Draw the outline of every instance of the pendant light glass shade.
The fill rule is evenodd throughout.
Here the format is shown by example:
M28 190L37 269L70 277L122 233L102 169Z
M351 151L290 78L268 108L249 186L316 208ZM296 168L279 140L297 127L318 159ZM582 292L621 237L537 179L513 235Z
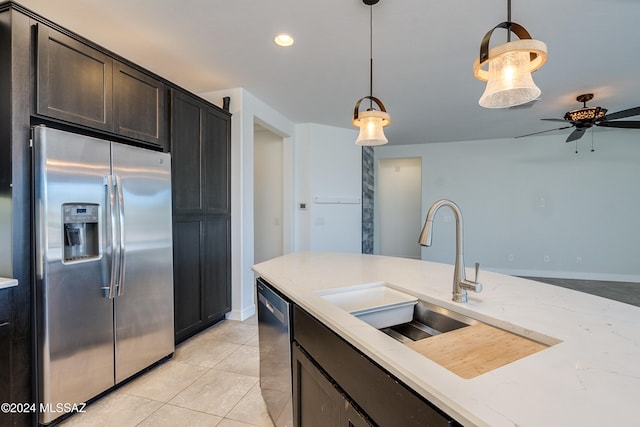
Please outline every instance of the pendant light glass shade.
M390 117L388 113L374 110L367 110L359 113L357 118L353 119L352 123L361 129L355 144L362 146L376 146L388 143L388 139L385 137L383 128L390 123Z
M532 39L528 31L520 25L511 21L511 0L507 0L508 20L499 24L485 34L480 46L480 53L473 63L474 77L482 81L488 81L485 90L479 101L480 106L488 108L506 108L524 104L540 97L541 91L534 83L531 74L542 66L547 60L547 48L545 43ZM507 42L490 49L489 44L494 30L500 28L507 29ZM520 40L511 41L511 33L515 34Z
M488 79L485 90L479 101L479 105L486 108L507 108L513 106L521 105L536 99L540 96L541 91L536 85L533 80L530 69L530 53L527 51L509 51L493 59L489 62Z

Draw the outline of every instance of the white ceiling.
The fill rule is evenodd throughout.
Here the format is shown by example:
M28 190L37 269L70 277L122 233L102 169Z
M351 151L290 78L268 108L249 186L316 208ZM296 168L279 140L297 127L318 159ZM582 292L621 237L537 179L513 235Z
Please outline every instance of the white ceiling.
M529 109L489 110L477 106L485 85L473 77L472 64L484 34L506 18L506 0L382 0L373 7L374 95L382 99L393 121L386 132L391 144L401 144L507 138L562 126L538 120L542 118L562 118L565 111L581 106L574 100L578 94L592 92L596 97L589 105L600 105L612 112L640 105L640 0L512 0L512 20L526 27L533 37L548 44L548 61L533 77L542 91L541 99ZM238 87L243 87L295 123L311 122L349 128L355 102L369 92L369 7L357 0L21 0L20 4L195 93ZM271 39L279 32L292 33L296 43L290 48L277 47ZM505 42L507 32L496 29L491 45ZM571 130L558 132L558 141L562 143Z

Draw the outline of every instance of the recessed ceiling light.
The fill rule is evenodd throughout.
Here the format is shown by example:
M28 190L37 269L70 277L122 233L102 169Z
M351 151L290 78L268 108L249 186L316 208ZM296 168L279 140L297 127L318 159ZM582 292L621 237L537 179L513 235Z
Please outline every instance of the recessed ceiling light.
M278 34L274 39L275 43L280 46L286 47L291 46L294 42L294 41L293 37L288 34Z

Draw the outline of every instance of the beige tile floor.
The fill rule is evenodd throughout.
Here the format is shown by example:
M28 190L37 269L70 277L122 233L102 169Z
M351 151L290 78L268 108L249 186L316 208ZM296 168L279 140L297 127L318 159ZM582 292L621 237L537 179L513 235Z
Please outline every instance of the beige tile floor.
M255 317L243 322L227 320L211 327L177 346L173 358L143 374L137 378L87 406L86 412L74 415L59 425L66 427L134 426L145 427L173 427L178 426L201 427L273 427L259 389L259 359L257 322Z

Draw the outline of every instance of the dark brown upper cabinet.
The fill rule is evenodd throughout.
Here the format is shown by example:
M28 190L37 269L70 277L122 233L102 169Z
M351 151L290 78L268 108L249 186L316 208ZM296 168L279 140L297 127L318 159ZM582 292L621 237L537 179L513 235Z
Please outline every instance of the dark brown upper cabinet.
M36 114L41 116L116 134L166 148L167 134L166 130L167 122L165 115L166 92L164 84L150 75L133 68L86 44L77 39L41 24L37 24L37 63Z
M37 27L37 73L36 112L41 115L98 129L109 131L113 130L113 102L112 98L113 66L112 58L70 37L40 24Z
M115 60L113 70L114 128L115 133L159 145L164 145L166 124L165 115L165 86L157 80Z

